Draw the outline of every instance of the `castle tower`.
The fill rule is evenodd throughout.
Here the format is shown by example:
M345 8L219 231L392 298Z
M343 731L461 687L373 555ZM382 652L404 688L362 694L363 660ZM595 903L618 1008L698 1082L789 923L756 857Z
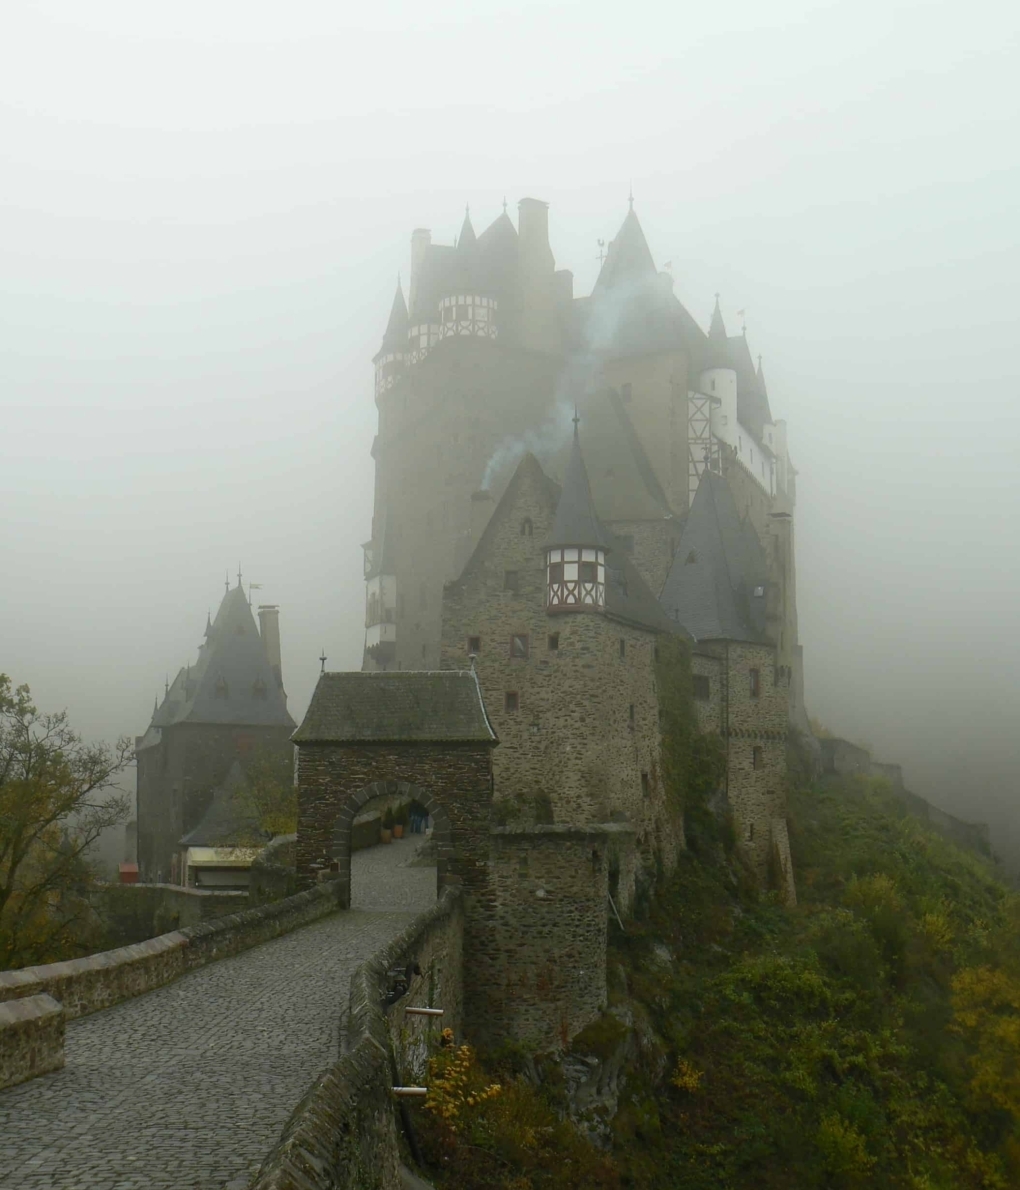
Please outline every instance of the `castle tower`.
M604 610L606 603L606 560L607 538L594 509L588 477L581 451L575 414L572 450L546 551L547 571L547 608L550 613L583 609Z

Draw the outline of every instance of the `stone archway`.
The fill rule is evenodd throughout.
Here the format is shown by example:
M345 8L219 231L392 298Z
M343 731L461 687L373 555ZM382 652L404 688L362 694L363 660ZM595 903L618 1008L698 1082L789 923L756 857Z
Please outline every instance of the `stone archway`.
M436 847L437 867L437 897L448 883L459 882L449 871L453 852L451 823L448 811L440 802L419 786L407 781L391 780L379 780L348 794L333 825L332 844L332 859L336 862L340 886L338 900L341 907L347 909L351 904L351 839L354 819L372 799L382 796L400 795L417 801L424 806L432 820L432 837Z

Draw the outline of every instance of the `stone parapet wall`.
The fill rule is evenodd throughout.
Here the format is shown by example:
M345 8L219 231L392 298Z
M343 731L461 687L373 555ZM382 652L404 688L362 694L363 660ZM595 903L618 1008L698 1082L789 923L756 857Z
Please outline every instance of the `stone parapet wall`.
M0 1090L7 1087L62 1068L64 1064L64 1046L65 1016L60 1004L49 995L41 994L0 1003Z
M62 1005L67 1020L112 1006L121 1001L165 985L194 968L241 951L289 931L337 909L336 887L325 883L286 900L203 922L125 947L59 963L0 972L0 1002L49 994Z
M106 943L116 948L141 942L153 937L246 908L249 902L248 892L227 890L203 890L171 884L102 884L91 894L90 901L106 925Z
M266 1158L250 1190L396 1190L401 1190L399 1142L392 1091L394 1077L407 1078L426 1050L425 1024L412 1024L402 1009L409 1004L443 1007L442 1025L460 1033L463 1008L463 906L459 890L447 889L435 906L420 915L396 938L357 970L351 980L346 1052L320 1076L293 1113L278 1144ZM405 996L387 1009L381 1001L392 983L390 972L414 962L423 969Z

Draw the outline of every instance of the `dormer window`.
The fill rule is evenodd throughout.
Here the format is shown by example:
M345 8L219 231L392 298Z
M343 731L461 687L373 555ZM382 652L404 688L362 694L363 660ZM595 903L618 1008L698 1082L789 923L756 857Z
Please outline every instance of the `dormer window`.
M214 689L214 698L226 700L229 696L229 687L224 677L220 676L217 680Z
M258 677L252 685L252 697L258 700L266 701L268 695L268 689L261 677Z

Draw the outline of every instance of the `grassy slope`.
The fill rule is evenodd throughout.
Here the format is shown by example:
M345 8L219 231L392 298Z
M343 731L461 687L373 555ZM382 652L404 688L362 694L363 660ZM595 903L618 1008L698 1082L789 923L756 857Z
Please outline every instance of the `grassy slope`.
M800 905L792 912L756 892L707 815L690 814L692 850L637 923L613 940L615 999L645 1018L643 1050L615 1123L614 1153L625 1184L644 1187L965 1187L1017 1185L1020 1171L1011 1157L1014 1117L1002 1104L975 1092L973 1050L953 1027L952 979L960 970L1009 964L1011 899L987 866L904 816L879 782L852 782L793 794L790 813ZM668 1075L652 1086L638 1074L664 1059Z

